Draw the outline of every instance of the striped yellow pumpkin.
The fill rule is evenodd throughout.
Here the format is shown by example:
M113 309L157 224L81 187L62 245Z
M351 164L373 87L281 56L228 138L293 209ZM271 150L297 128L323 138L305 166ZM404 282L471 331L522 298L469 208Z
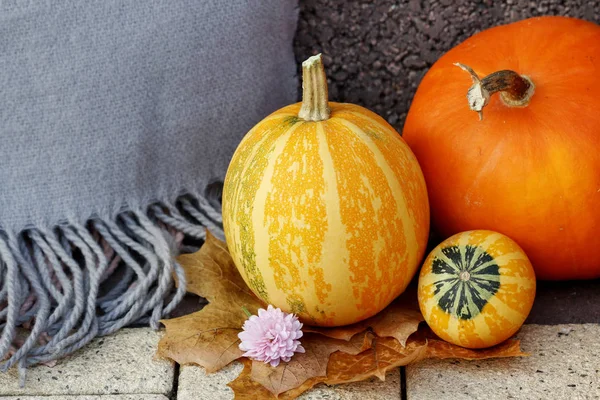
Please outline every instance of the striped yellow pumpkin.
M528 258L523 251L513 240L499 233L483 230L476 230L457 234L444 241L429 254L420 272L418 287L418 301L425 320L436 334L446 341L468 348L481 348L493 346L512 336L523 324L532 308L536 289L536 280L533 268Z
M328 103L325 73L319 55L303 62L303 102L285 107L266 117L247 134L234 154L226 175L223 196L223 218L227 244L238 269L253 292L265 302L297 314L305 323L323 326L336 326L354 323L378 313L404 290L416 272L425 250L429 227L429 207L424 179L416 158L400 136L385 120L364 108L349 104Z

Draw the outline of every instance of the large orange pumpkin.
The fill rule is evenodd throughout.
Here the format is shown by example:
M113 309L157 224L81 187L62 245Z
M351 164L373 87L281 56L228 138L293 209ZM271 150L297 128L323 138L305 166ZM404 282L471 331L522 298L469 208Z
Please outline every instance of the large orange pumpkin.
M600 106L600 27L592 23L566 17L540 17L490 29L473 36L444 55L426 74L414 98L402 135L418 157L427 182L434 226L445 237L461 231L487 229L504 233L521 245L531 260L538 278L556 280L600 277ZM483 113L481 120L473 110ZM463 64L461 69L455 63Z
M234 261L246 283L264 301L289 312L297 313L305 323L329 326L350 324L376 314L404 291L418 268L426 247L429 228L429 209L424 178L414 155L398 133L383 119L367 109L354 105L328 102L325 73L320 57L314 56L303 64L303 103L284 107L259 122L245 137L234 154L226 175L223 196L223 220L227 243Z

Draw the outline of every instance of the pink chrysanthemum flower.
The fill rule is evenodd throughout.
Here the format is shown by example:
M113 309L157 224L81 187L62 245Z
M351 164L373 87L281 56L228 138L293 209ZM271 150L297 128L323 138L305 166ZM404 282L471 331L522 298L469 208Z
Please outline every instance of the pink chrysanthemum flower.
M303 325L294 314L288 314L269 304L267 310L261 309L258 310L258 316L254 315L244 322L243 331L237 335L241 341L239 348L243 351L245 351L244 356L256 360L263 361L275 367L282 361L288 362L296 351L304 354L305 350L298 339L303 335L301 329Z

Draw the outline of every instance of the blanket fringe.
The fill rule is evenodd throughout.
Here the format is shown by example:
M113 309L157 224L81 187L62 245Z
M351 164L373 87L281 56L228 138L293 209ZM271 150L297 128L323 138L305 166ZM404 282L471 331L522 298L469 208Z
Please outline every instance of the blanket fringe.
M154 204L145 211L124 211L112 219L90 219L85 225L74 222L50 228L37 227L17 233L0 230L0 371L4 372L16 365L19 371L20 383L24 385L27 367L42 363L48 364L83 347L95 337L110 334L125 326L136 324L144 324L158 330L160 319L172 312L185 294L186 282L183 270L174 258L180 251L194 251L198 247L183 244L184 235L199 242L205 239L205 230L209 229L218 237L223 237L222 221L217 198L219 190L207 191L207 196L184 196L174 204Z

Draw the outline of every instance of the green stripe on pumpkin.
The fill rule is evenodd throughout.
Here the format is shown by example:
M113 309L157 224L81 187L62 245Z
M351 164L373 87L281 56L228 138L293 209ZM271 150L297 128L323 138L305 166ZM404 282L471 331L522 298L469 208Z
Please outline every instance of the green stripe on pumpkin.
M266 168L274 150L276 141L289 130L289 124L279 124L275 131L263 136L261 142L255 145L257 149L255 155L250 151L240 151L233 157L240 156L246 159L231 163L232 169L228 173L228 179L236 183L236 189L231 191L227 200L238 205L235 207L234 222L239 228L240 240L236 245L240 251L242 266L247 277L247 282L250 288L264 301L269 303L269 295L261 272L256 263L254 228L252 222L252 215L254 208L254 201ZM297 119L287 117L286 121L296 121ZM250 147L251 143L244 143ZM249 158L252 161L246 162Z

